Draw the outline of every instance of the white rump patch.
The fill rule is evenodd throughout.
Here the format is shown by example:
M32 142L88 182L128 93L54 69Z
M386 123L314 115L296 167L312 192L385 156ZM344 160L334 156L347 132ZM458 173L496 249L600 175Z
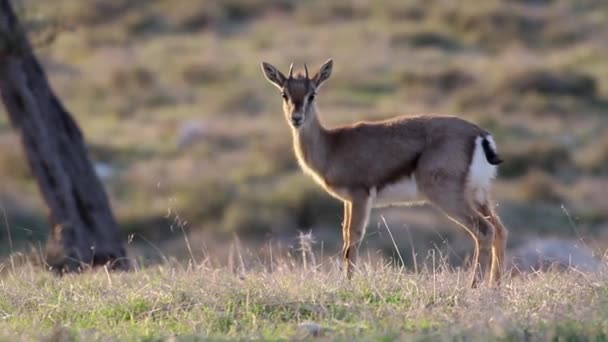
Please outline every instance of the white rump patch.
M419 194L418 187L414 176L409 177L405 177L394 183L388 184L379 191L377 193L373 205L375 207L380 207L394 205L409 205L421 201Z
M489 136L486 136L486 140L488 140L490 146L495 153L497 152L497 147L495 142L492 136L491 135L487 135ZM482 137L478 137L478 139L480 138Z
M474 200L480 204L484 204L488 202L491 183L492 179L496 177L496 166L489 163L487 160L482 144L483 138L482 136L478 136L475 141L475 146L471 163L469 170L468 181L468 185ZM496 146L491 134L486 137L491 148L496 152Z

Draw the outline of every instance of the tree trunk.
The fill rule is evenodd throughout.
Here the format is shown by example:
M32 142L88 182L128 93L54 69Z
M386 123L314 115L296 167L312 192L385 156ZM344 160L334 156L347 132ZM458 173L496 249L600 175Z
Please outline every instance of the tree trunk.
M41 193L49 208L51 228L47 245L47 264L55 271L60 273L80 270L87 266L110 264L113 269L127 269L129 265L117 223L112 213L107 196L90 162L83 136L78 126L51 89L45 74L34 54L31 45L8 0L0 0L0 95L13 127L19 131L29 165L36 178Z

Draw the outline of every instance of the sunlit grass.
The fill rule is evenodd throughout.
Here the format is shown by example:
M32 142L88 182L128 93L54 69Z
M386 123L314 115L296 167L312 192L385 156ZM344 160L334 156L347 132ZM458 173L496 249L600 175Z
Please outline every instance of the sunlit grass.
M290 145L290 132L280 112L280 96L262 77L258 63L264 59L284 69L293 61L315 67L331 56L336 62L335 73L319 95L322 119L331 126L363 119L379 119L399 114L448 113L476 121L493 133L505 157L495 195L513 245L539 234L572 236L572 225L602 243L595 233L605 226L608 212L603 192L607 167L605 99L608 95L605 4L600 1L577 5L565 0L548 1L545 5L491 1L481 6L474 0L456 3L388 0L373 2L352 1L337 5L323 1L234 0L209 2L209 7L164 0L134 1L135 7L111 13L128 1L116 1L101 10L90 2L32 0L50 19L73 24L53 44L36 48L53 86L86 135L92 158L116 168L114 176L104 181L125 235L135 234L134 243L157 244L162 252L178 234L169 229L168 206L182 215L192 239L206 240L196 233L249 234L257 239L289 235L299 229L324 230L326 250L338 250L341 205L326 195L298 170ZM13 270L11 263L3 263L0 284L0 341L53 336L57 341L72 334L79 339L156 339L176 335L204 339L289 339L302 336L301 323L314 322L329 340L465 339L546 340L555 337L578 339L605 339L608 278L604 274L542 273L526 278L506 279L501 289L467 289L467 274L446 267L414 274L378 262L365 264L353 282L345 282L333 262L321 265L309 260L306 269L300 259L282 257L278 260L228 267L200 258L189 268L173 262L142 268L130 273L107 274L102 270L59 279L26 265ZM0 203L7 208L8 225L0 224L0 246L7 247L5 231L11 231L20 247L32 241L44 240L46 211L18 144L18 135L1 112ZM597 99L548 96L534 92L519 95L511 84L534 70L583 73L597 83ZM438 212L427 210L420 221L408 212L388 222L390 226L423 227L414 243L421 254L432 247L429 236L450 240L461 232L442 229L450 223L434 219ZM190 146L179 148L181 129L191 122L205 128ZM370 250L392 250L392 244L375 229L377 218L370 222ZM409 242L403 230L394 234L401 249ZM283 11L260 13L278 3L290 5ZM460 75L469 80L450 87L450 75ZM533 15L544 28L525 30ZM239 14L238 5L257 10ZM572 214L572 219L563 212L564 205ZM454 246L460 256L465 248Z
M254 206L284 218L283 231L335 224L334 206L325 205L313 215L326 218L302 226L293 210L277 209L275 202L248 195L263 187L269 189L298 171L290 146L290 132L282 116L280 95L263 80L258 64L264 59L284 69L293 61L298 69L306 62L312 70L331 56L336 63L334 75L318 95L322 119L330 126L403 114L435 113L454 114L478 123L493 133L505 160L499 178L521 183L536 168L557 184L585 183L591 176L606 176L604 145L607 87L605 49L601 42L608 28L604 18L606 5L597 1L579 6L565 0L548 1L540 4L469 0L455 4L388 0L376 2L347 1L337 5L322 1L258 0L213 1L175 6L171 0L119 1L106 4L57 0L52 6L37 0L22 0L26 19L68 23L53 43L36 48L57 94L79 123L90 146L92 159L116 168L112 177L105 183L119 220L129 227L135 218L147 219L163 215L169 198L186 198L176 203L195 229L239 230L250 231L268 223L241 209ZM38 197L35 184L18 149L0 156L0 178L3 184L27 184L26 190L3 189L13 197ZM576 89L577 80L593 89L594 96L558 96L541 92L543 78L526 77L539 71ZM594 198L581 204L571 191L563 191L560 198L577 213L579 209L598 213L595 221L578 222L593 230L607 217L600 201ZM543 195L524 190L515 200L497 191L496 198L503 208L525 206L534 209ZM19 139L0 114L0 145L14 145ZM317 196L309 196L308 188L298 186L290 196L304 206L314 206ZM188 126L204 127L186 148L179 144ZM44 209L38 205L22 209L44 216ZM519 222L515 209L505 222ZM217 201L214 193L217 188L225 190Z
M182 264L170 261L155 266L139 267L128 273L109 273L103 268L58 278L28 263L17 267L5 262L1 267L7 270L0 279L0 339L23 340L46 338L64 342L69 335L77 340L162 340L173 338L180 340L253 339L277 340L321 336L328 340L429 340L477 339L534 340L602 340L608 335L608 276L603 273L583 273L573 269L562 273L552 272L505 278L501 287L468 288L468 274L459 269L452 269L443 263L439 254L417 273L399 268L380 260L363 262L353 280L346 281L334 259L317 260L304 239L299 252L265 261L251 259L251 255L232 245L233 259L227 266L215 266L210 258Z

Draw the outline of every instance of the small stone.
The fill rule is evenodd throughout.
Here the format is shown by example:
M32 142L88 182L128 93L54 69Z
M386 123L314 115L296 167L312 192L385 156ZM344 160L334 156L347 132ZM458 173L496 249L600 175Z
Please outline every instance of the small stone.
M327 329L322 326L323 325L313 322L303 322L298 325L298 331L303 334L308 335L306 336L318 337L322 336L326 331Z

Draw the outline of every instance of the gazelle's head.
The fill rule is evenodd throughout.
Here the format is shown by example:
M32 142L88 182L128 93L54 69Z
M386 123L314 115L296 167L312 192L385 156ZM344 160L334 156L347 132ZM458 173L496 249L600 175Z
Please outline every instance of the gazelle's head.
M290 67L288 77L287 77L271 64L262 61L262 69L266 79L274 85L281 91L281 95L283 99L283 108L287 121L296 129L300 127L314 114L315 98L317 91L320 87L331 75L333 65L333 61L330 59L325 62L314 76L310 77L306 65L304 65L304 73L293 76L293 62Z

